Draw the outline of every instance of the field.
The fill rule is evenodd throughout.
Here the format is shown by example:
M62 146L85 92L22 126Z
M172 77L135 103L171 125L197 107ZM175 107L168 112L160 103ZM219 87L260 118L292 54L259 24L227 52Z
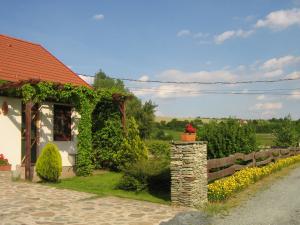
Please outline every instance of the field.
M256 138L258 146L273 146L275 144L274 141L275 138L273 134L267 133L257 133L256 136Z
M274 140L275 138L273 134L267 133L257 133L256 136L256 138L258 146L273 146L274 144ZM163 130L165 133L166 134L172 135L174 141L178 141L180 140L180 136L183 132L167 129L163 129Z

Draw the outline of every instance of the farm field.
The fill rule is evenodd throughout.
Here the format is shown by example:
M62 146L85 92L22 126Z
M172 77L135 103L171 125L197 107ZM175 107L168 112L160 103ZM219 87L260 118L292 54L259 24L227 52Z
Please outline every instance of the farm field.
M276 143L274 143L275 138L273 134L267 133L257 133L256 136L256 138L258 146L264 145L265 146L272 146Z
M273 134L267 133L257 133L256 136L256 138L258 146L273 146L275 138ZM178 141L180 140L180 136L182 132L174 130L168 129L163 129L166 135L167 134L172 136L174 141Z

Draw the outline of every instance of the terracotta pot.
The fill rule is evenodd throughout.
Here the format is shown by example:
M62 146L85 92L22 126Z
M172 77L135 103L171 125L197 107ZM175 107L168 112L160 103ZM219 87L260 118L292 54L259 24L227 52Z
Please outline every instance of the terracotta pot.
M0 165L0 171L11 171L11 165Z
M181 134L181 141L190 142L196 141L196 133L185 133Z

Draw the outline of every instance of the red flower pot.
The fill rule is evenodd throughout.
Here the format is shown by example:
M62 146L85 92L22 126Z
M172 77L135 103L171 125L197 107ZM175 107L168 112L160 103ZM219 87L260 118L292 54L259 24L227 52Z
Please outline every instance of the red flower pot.
M185 133L181 134L181 141L190 142L196 141L196 133Z
M0 171L11 171L11 165L0 165Z

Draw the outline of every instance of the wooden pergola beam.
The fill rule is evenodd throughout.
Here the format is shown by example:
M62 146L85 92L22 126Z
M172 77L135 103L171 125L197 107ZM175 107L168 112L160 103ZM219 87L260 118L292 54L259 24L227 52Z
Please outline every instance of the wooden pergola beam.
M32 102L28 102L26 103L25 114L26 121L25 124L25 156L26 154L25 163L25 178L26 180L30 180L32 179L31 160L31 118L32 106L33 106Z

